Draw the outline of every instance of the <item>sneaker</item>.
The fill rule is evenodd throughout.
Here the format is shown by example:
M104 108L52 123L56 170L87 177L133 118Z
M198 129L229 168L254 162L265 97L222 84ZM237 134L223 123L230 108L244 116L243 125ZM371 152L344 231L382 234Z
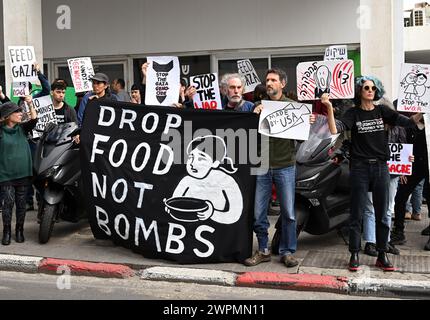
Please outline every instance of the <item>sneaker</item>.
M373 243L367 242L365 245L364 253L370 256L376 257L378 254L377 250L376 249L376 245Z
M412 213L410 212L405 212L405 220L410 220L412 217Z
M390 262L386 253L380 253L378 256L376 263L376 267L380 268L384 271L386 271L390 272L395 271L395 269L391 262Z
M421 235L426 236L430 236L430 226L427 227L421 231Z
M244 263L245 266L255 266L263 262L270 262L271 260L271 256L270 252L267 254L264 253L259 251L256 251L254 255L251 257L245 260Z
M412 215L411 219L417 221L421 221L421 214L417 213L419 214L412 214Z
M388 243L387 247L388 251L387 252L394 255L400 255L400 250L395 247L392 243Z
M299 263L298 261L293 255L289 254L290 255L286 255L281 258L281 262L284 263L287 268L289 268L297 266Z
M349 271L354 272L355 272L359 270L359 257L358 253L352 253L350 259L348 267Z
M403 245L406 243L406 239L404 233L405 232L398 232L394 230L391 234L391 239L390 243L393 245Z

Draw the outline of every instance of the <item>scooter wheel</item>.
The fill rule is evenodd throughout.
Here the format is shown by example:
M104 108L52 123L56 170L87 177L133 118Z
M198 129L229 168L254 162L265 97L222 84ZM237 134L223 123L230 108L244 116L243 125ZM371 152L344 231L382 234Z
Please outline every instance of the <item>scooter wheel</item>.
M45 203L44 202L43 206L41 219L39 231L39 243L44 244L48 242L51 236L54 224L55 224L56 215L58 206L56 205L52 205Z

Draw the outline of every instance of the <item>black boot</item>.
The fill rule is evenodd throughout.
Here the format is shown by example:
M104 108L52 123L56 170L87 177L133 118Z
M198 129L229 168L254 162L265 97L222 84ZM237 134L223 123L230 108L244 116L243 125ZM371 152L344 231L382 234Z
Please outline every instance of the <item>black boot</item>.
M348 269L351 271L358 271L359 267L359 257L358 253L352 253L350 258L349 265Z
M378 256L376 263L376 267L380 268L384 271L395 271L395 269L393 265L389 260L387 254L384 252L380 252L379 251Z
M2 244L5 245L9 245L11 241L11 225L4 225L3 233Z
M16 239L15 239L17 243L23 243L25 241L23 233L23 224L16 224Z

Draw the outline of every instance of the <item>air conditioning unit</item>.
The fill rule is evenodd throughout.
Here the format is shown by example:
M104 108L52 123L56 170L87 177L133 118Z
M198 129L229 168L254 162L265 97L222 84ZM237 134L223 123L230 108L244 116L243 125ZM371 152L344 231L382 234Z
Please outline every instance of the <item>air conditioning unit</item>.
M426 17L425 10L423 9L414 9L412 12L413 26L425 26L426 24Z

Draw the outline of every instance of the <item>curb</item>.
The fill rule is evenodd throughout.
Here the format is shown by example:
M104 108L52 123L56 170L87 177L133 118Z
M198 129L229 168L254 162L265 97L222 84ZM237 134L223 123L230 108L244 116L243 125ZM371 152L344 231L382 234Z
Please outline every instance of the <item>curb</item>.
M72 275L91 276L106 278L128 278L134 276L135 272L127 266L118 264L98 263L81 261L67 260L55 259L47 258L42 260L38 268L38 271L52 274L57 272L61 268L67 267L71 272Z
M309 274L295 274L264 272L250 272L240 273L203 269L172 267L135 266L135 270L126 265L120 264L104 263L36 257L0 254L0 270L17 272L34 273L59 274L59 271L70 271L72 275L124 279L137 276L144 280L153 281L163 281L180 282L233 287L261 288L302 291L327 292L348 295L364 295L394 297L404 297L430 299L430 281L420 281L372 278L354 278Z

